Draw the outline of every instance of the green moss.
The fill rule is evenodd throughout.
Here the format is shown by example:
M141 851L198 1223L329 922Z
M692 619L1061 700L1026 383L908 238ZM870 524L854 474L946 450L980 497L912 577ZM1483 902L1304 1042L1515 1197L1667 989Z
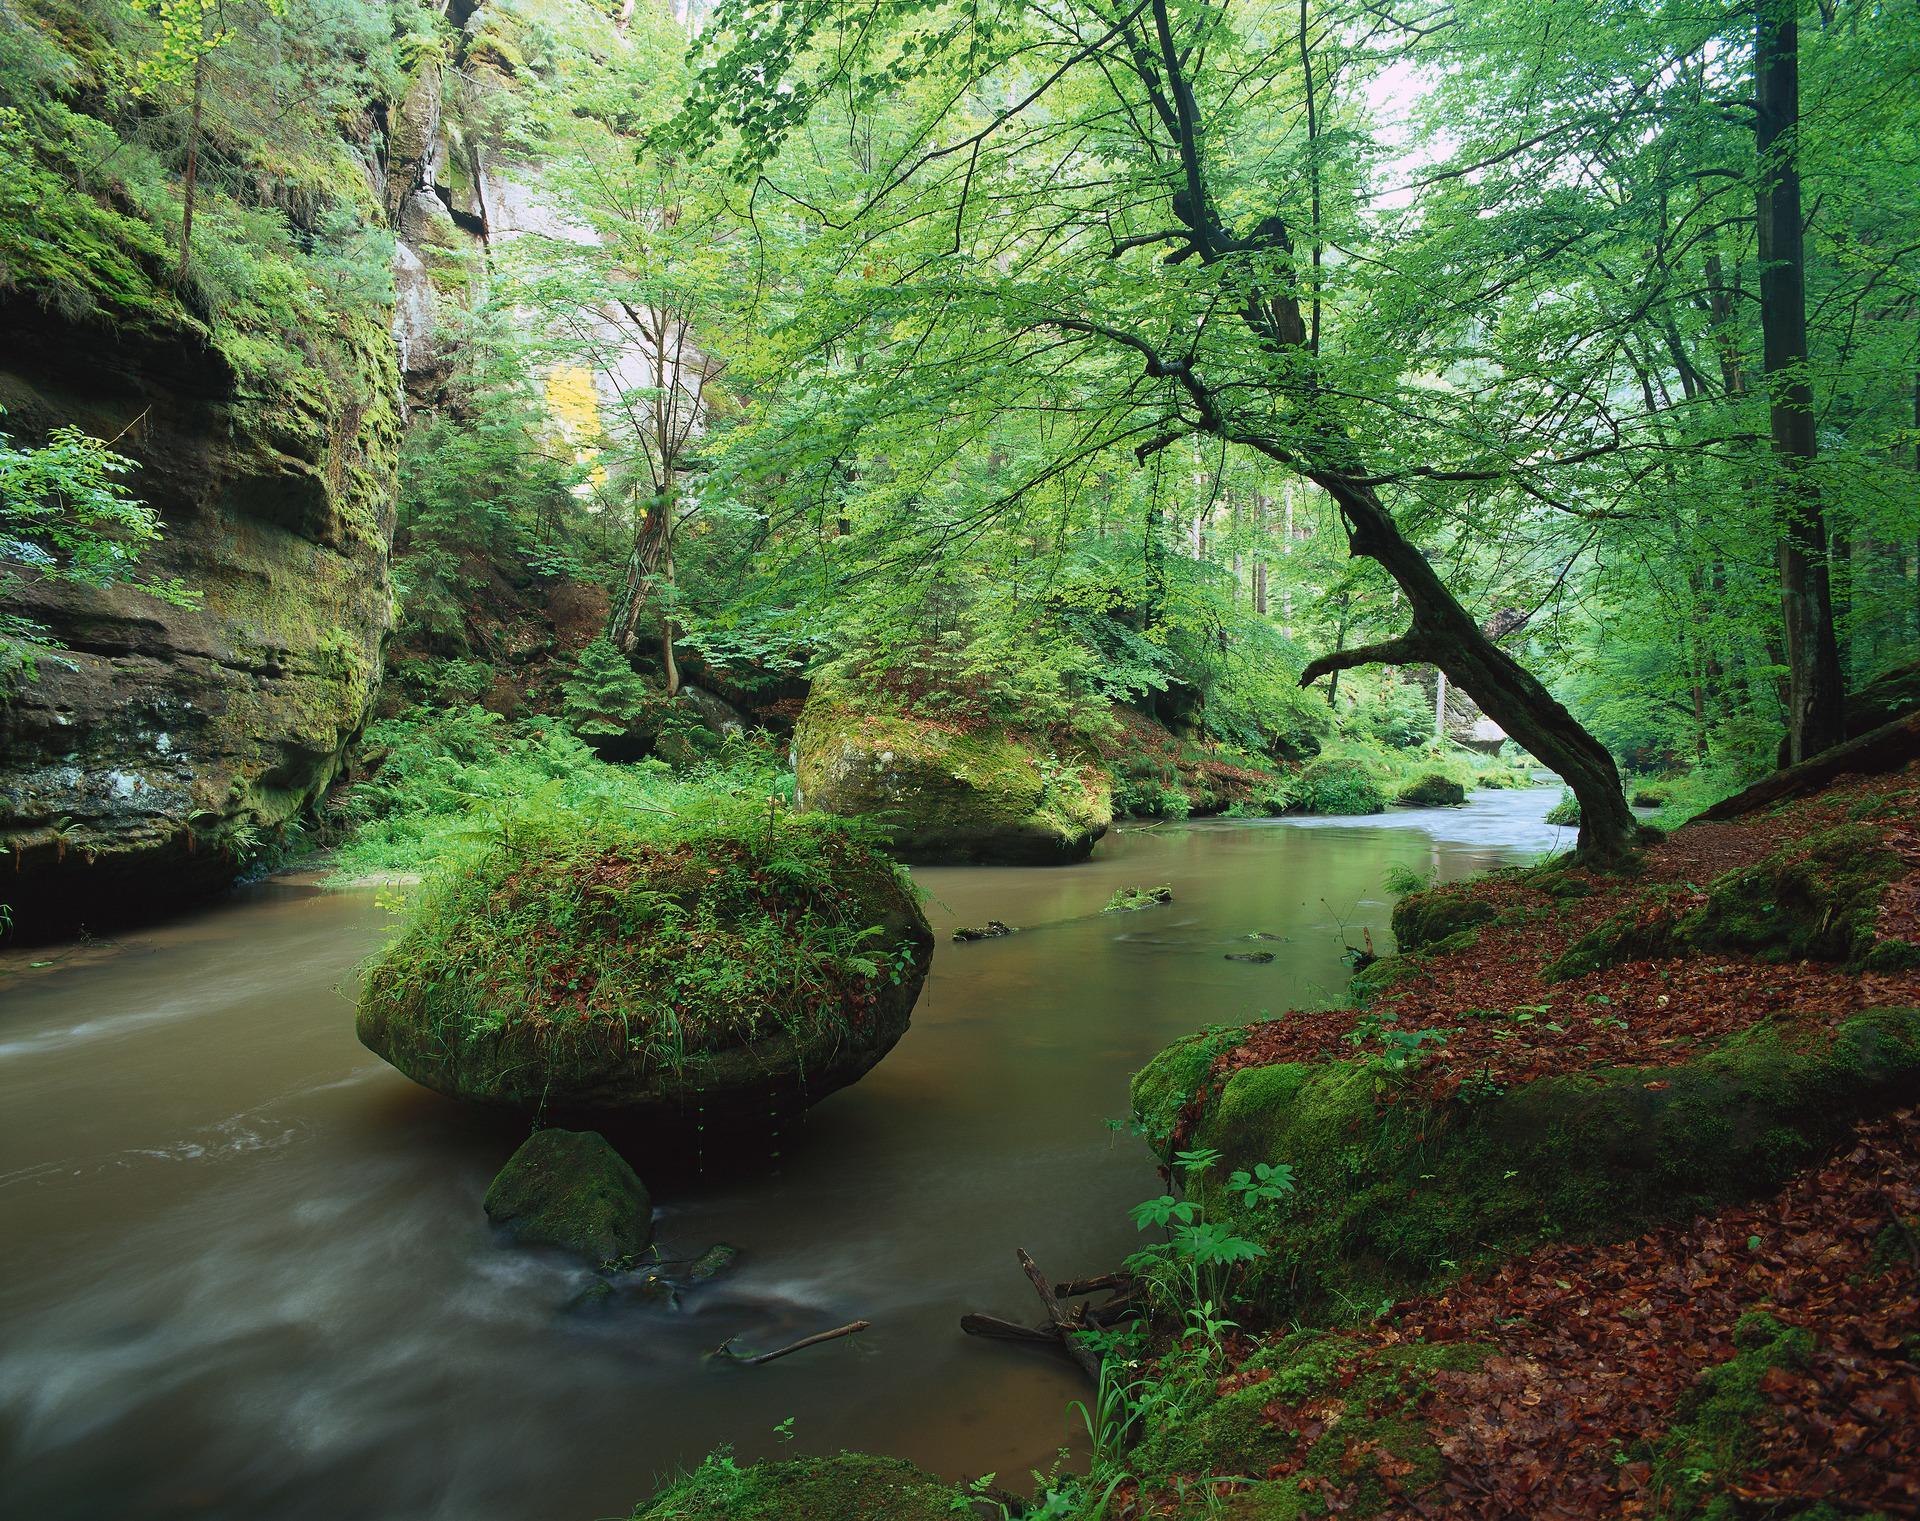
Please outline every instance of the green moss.
M1389 802L1388 792L1377 778L1345 759L1328 759L1311 762L1300 773L1294 795L1294 805L1302 812L1326 815L1366 815L1385 811Z
M840 816L868 818L890 829L895 853L913 861L1000 861L1035 864L1082 859L1112 822L1111 783L1091 756L1061 754L1044 738L989 725L961 728L863 706L839 690L817 684L795 729L796 789L807 805Z
M1877 942L1874 923L1887 883L1902 867L1878 828L1865 824L1846 824L1786 844L1754 865L1727 874L1711 884L1703 898L1692 887L1667 885L1646 890L1572 946L1548 970L1550 976L1563 980L1632 959L1718 952L1745 953L1763 961L1826 960L1895 971L1910 963L1911 948L1898 941Z
M715 1106L725 1095L789 1089L817 1096L863 1073L902 1033L931 953L932 937L909 884L889 861L829 821L746 813L721 816L696 832L682 819L654 826L673 835L614 820L589 825L571 816L507 819L498 845L452 866L423 896L405 933L370 967L360 1004L362 1041L429 1088L536 1113L692 1112L696 1094Z
M1543 1239L1618 1239L1663 1219L1687 1216L1772 1186L1842 1137L1858 1121L1920 1094L1920 1011L1896 1010L1863 1014L1833 1032L1760 1026L1679 1067L1610 1070L1542 1079L1507 1093L1424 1106L1385 1102L1384 1080L1358 1061L1252 1067L1235 1072L1200 1115L1188 1143L1223 1153L1210 1178L1263 1161L1293 1165L1297 1190L1285 1204L1247 1208L1214 1184L1205 1193L1210 1216L1269 1246L1249 1287L1270 1312L1354 1316L1426 1284L1452 1267L1523 1249Z
M1238 1027L1216 1026L1185 1037L1162 1050L1131 1079L1130 1100L1135 1121L1151 1147L1162 1156L1170 1154L1172 1135L1181 1113L1192 1100L1220 1055L1245 1040L1246 1031Z
M1431 958L1467 951L1478 943L1482 929L1476 926L1455 931L1416 954L1403 954L1379 958L1356 972L1350 980L1349 988L1353 1000L1362 1008L1426 974Z
M1432 888L1403 898L1396 904L1392 914L1391 923L1398 948L1403 954L1433 947L1465 930L1486 924L1496 918L1497 910L1470 884Z
M1399 792L1397 801L1404 805L1418 807L1452 806L1464 804L1466 800L1466 789L1460 782L1437 772L1431 772L1422 775Z
M634 1509L632 1521L951 1521L958 1507L965 1510L959 1492L903 1461L861 1454L739 1466L725 1452L708 1458L697 1470Z
M1659 1499L1653 1514L1668 1521L1685 1521L1697 1517L1728 1521L1746 1513L1730 1489L1752 1465L1760 1450L1760 1423L1770 1407L1762 1383L1773 1370L1805 1368L1814 1342L1805 1330L1786 1327L1766 1313L1754 1312L1742 1317L1735 1330L1736 1356L1704 1372L1681 1404L1672 1430L1652 1448L1653 1476L1647 1490Z
M1420 1404L1439 1370L1472 1371L1482 1366L1488 1350L1475 1345L1416 1344L1358 1352L1338 1333L1305 1330L1267 1344L1240 1368L1243 1375L1266 1375L1220 1396L1190 1353L1176 1353L1162 1365L1161 1400L1128 1464L1150 1490L1177 1498L1194 1492L1197 1479L1240 1481L1228 1487L1215 1483L1213 1508L1190 1506L1179 1514L1260 1518L1318 1516L1328 1513L1317 1480L1351 1494L1345 1514L1364 1516L1380 1513L1396 1497L1416 1496L1440 1478L1441 1460L1418 1416ZM1319 1427L1310 1434L1296 1422L1301 1406L1310 1406ZM1262 1482L1276 1466L1288 1470L1281 1480Z
M483 1205L488 1218L522 1244L550 1246L577 1253L596 1266L632 1261L646 1247L652 1235L650 1198L629 1164L597 1133L548 1128L537 1131L521 1145L489 1186Z

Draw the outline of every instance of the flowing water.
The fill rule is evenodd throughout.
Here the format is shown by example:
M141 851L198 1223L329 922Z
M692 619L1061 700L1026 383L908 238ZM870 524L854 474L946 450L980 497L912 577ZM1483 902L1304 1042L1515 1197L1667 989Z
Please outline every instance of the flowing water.
M1159 1189L1143 1145L1104 1123L1125 1113L1127 1076L1158 1048L1193 1028L1341 996L1343 940L1386 942L1385 870L1398 863L1455 879L1571 843L1542 820L1558 789L1476 794L1470 807L1350 821L1209 822L1122 830L1078 868L920 870L940 946L910 1032L872 1075L821 1105L753 1178L687 1188L660 1200L659 1240L675 1256L724 1240L744 1248L739 1269L669 1309L638 1304L595 1315L561 1310L589 1276L563 1260L502 1245L480 1210L486 1183L517 1142L516 1128L416 1088L356 1044L351 1021L356 967L378 943L387 917L371 895L274 880L193 917L100 946L0 956L0 1516L75 1518L444 1518L448 1521L583 1521L624 1514L658 1480L724 1442L748 1458L781 1452L787 1416L795 1453L863 1447L910 1457L943 1474L1020 1476L1072 1440L1076 1373L1053 1355L962 1338L955 1320L970 1308L1030 1321L1039 1311L1013 1257L1024 1246L1056 1277L1110 1270L1137 1242L1125 1208ZM756 1369L706 1358L720 1341L765 1350L857 1317L872 1330ZM1118 886L1172 884L1173 904L1126 915L1097 913ZM994 917L1027 928L1005 940L945 944L950 929ZM1234 949L1275 951L1271 965L1225 960Z

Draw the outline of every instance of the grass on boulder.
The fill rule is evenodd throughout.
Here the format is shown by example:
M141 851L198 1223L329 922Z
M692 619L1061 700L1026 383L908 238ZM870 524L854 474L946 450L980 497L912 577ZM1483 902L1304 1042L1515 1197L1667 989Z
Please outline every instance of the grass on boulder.
M904 873L834 820L787 814L769 801L743 802L699 818L593 819L541 811L502 819L492 845L461 857L424 890L404 933L371 965L360 1002L362 1041L423 1084L455 1095L536 1113L645 1119L702 1101L716 1107L774 1093L818 1097L867 1070L903 1033L931 954L932 936Z

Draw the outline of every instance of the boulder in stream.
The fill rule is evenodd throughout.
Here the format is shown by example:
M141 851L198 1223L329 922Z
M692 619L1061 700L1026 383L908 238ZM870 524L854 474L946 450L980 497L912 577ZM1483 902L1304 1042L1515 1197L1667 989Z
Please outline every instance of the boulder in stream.
M793 749L797 792L805 806L831 814L872 819L891 829L891 849L900 859L923 864L981 863L1027 865L1063 864L1083 860L1112 824L1112 782L1092 757L1061 753L1046 738L988 724L965 727L861 703L837 686L816 687L797 723Z
M810 1104L868 1072L904 1034L931 957L933 938L910 883L890 861L827 819L768 816L762 809L688 839L657 838L632 825L559 820L520 830L425 888L408 928L369 969L358 1009L361 1042L422 1085L452 1096L559 1121L635 1129L679 1140L699 1132L712 1150L735 1128Z
M1417 778L1398 793L1397 800L1401 805L1421 808L1463 805L1466 801L1466 789L1462 784L1438 772L1428 772Z
M715 1456L644 1504L634 1512L634 1521L951 1521L955 1515L976 1513L960 1492L902 1460L859 1453L842 1453L836 1456L737 1466L729 1456Z
M535 1131L518 1149L492 1181L483 1204L489 1219L519 1244L554 1247L576 1253L593 1265L603 1266L631 1260L646 1248L652 1237L651 1202L647 1190L626 1160L597 1132L548 1128Z

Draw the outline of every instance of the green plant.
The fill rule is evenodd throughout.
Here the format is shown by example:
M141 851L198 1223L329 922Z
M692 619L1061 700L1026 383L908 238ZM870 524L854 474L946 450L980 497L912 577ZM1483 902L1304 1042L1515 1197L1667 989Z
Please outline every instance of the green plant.
M1233 1323L1221 1314L1237 1269L1265 1254L1265 1248L1209 1218L1202 1198L1205 1175L1221 1159L1218 1151L1204 1148L1175 1152L1172 1171L1179 1177L1179 1191L1138 1203L1130 1212L1138 1229L1159 1228L1166 1238L1128 1257L1126 1268L1146 1279L1216 1354ZM1238 1196L1246 1207L1277 1203L1292 1194L1295 1182L1289 1165L1260 1163L1250 1171L1238 1169L1225 1181L1225 1191Z
M1384 885L1387 891L1397 896L1403 896L1424 891L1434 884L1435 872L1431 867L1417 868L1398 863L1394 863L1388 867L1384 877Z

